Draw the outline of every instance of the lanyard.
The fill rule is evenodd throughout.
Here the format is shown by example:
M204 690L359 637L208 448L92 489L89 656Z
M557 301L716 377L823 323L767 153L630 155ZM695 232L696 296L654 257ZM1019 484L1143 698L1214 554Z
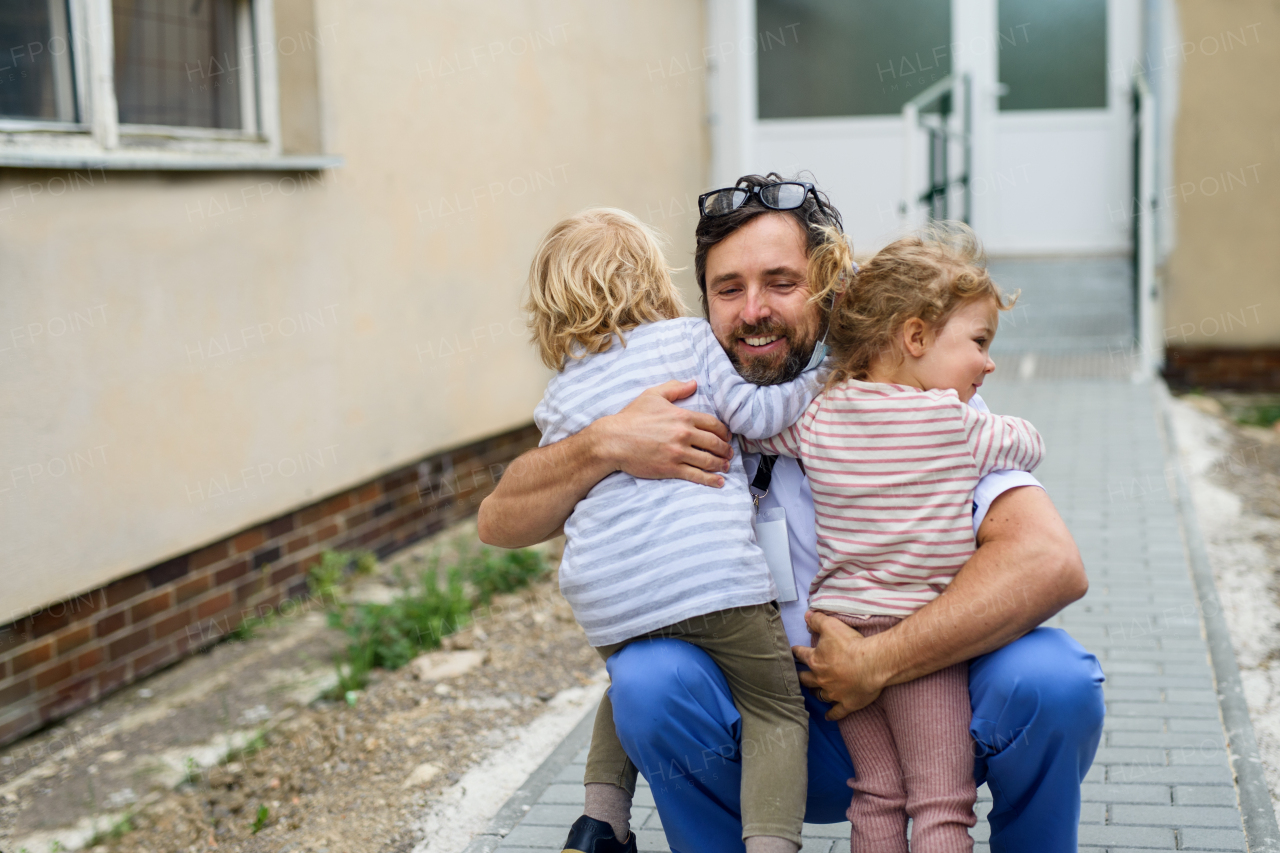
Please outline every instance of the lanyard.
M759 499L768 495L772 477L772 472L778 457L774 455L762 455L756 472L750 484L754 506L759 511Z

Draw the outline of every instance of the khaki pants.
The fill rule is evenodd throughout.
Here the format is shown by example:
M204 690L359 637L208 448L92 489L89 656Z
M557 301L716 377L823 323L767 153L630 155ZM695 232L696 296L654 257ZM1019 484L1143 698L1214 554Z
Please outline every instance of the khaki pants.
M630 643L645 639L672 638L686 641L706 651L725 675L742 720L742 787L743 838L755 836L777 836L799 844L807 791L808 715L803 702L795 666L776 604L770 603L709 613L620 643L596 648L605 660ZM606 693L597 712L584 782L612 784L634 793L637 770L623 750L616 732L611 701ZM679 769L695 777L705 757L689 756L689 766Z

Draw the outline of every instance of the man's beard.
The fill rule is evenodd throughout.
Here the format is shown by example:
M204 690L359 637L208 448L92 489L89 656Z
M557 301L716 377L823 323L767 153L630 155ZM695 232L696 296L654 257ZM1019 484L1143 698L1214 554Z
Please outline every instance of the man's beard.
M810 360L817 340L810 340L797 343L796 330L772 319L766 323L738 326L730 336L726 353L737 371L745 380L757 385L774 385L788 382L799 376ZM762 337L772 335L786 336L788 344L788 354L782 359L762 357L744 363L737 352L736 343L745 337Z

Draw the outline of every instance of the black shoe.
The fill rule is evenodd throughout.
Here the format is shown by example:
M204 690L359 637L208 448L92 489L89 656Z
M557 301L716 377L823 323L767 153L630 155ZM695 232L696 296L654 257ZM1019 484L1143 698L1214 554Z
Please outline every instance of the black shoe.
M583 815L572 825L562 853L637 853L635 832L630 833L626 842L618 841L610 824Z

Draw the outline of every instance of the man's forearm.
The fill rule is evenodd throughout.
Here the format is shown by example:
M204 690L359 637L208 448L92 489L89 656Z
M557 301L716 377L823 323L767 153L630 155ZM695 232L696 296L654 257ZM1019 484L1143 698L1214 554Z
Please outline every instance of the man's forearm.
M1030 631L1087 591L1087 581L1077 548L1044 490L1027 486L1006 492L994 501L979 533L982 545L941 596L891 630L869 639L879 646L874 653L887 685L906 682L999 648Z
M527 451L509 465L492 493L480 504L477 535L486 544L507 548L527 547L557 535L578 502L602 479L617 469L599 453L594 431L590 427L557 443Z

